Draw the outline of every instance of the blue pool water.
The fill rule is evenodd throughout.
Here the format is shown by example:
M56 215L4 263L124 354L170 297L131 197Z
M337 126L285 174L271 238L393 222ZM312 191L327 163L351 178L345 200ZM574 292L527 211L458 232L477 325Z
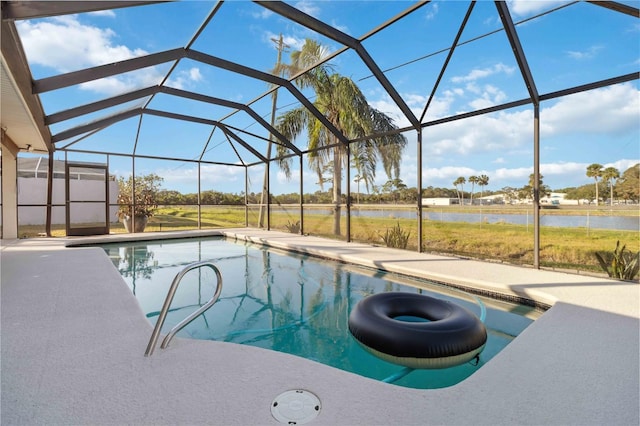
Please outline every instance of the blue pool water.
M484 305L488 335L487 344L477 365L467 364L441 370L416 370L393 383L398 385L422 389L446 387L460 382L473 373L502 349L541 313L532 308L475 296L425 281L313 257L220 238L205 238L106 244L102 246L125 279L151 323L155 324L172 280L188 263L211 259L219 269L223 278L223 288L218 302L180 332L178 336L222 341L251 345L296 355L375 379L384 380L401 371L403 367L380 360L364 350L349 333L347 323L349 313L359 300L374 293L393 291L417 292L461 304L480 317ZM210 268L200 268L187 273L180 284L163 329L163 334L211 298L215 290L216 277Z

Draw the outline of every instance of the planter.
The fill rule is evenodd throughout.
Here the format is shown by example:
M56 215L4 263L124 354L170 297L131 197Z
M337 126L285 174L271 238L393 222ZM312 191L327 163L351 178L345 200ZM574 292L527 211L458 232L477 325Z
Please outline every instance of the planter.
M124 225L125 229L128 233L135 232L144 232L144 230L148 221L148 216L137 216L133 217L127 216L123 218L122 217L121 221Z

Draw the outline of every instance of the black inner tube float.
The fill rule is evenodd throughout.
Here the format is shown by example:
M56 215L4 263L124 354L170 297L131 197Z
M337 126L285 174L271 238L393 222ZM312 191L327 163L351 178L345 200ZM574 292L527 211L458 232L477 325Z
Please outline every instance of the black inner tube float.
M466 363L480 354L486 344L487 334L484 324L471 312L465 308L454 303L419 294L400 292L389 292L371 295L360 301L351 312L348 322L349 329L354 338L368 351L379 358L397 364L416 369L431 369L446 368ZM398 319L400 317L415 317L425 320L414 322Z

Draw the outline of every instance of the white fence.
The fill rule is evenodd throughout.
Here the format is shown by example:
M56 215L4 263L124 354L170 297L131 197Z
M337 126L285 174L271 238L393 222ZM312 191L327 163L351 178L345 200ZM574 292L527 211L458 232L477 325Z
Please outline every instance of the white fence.
M46 222L47 178L30 178L18 177L18 225L44 225ZM75 203L70 218L72 223L91 223L104 221L104 203ZM82 201L102 201L105 188L104 181L96 180L70 180L70 190L72 194L82 194ZM53 204L65 205L65 179L53 179ZM66 208L61 206L52 208L52 224L65 224ZM117 204L118 186L117 181L109 181L109 194L110 204ZM109 219L111 223L117 222L117 205L109 208L110 215ZM39 207L22 206L26 204L43 206Z

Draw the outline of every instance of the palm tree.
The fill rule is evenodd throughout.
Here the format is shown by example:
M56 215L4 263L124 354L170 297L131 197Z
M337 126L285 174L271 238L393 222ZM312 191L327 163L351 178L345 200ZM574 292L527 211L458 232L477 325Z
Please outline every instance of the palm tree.
M321 64L298 77L294 82L301 88L311 88L315 93L314 106L332 125L348 139L365 137L369 135L397 130L390 117L371 107L358 87L350 78L334 73L331 65ZM342 177L343 167L349 167L347 146L332 133L305 107L301 106L285 113L278 118L276 128L292 142L306 129L308 141L308 164L321 177L326 165L332 165L333 178L334 234L340 236L340 206L342 194ZM382 161L383 168L389 179L399 179L401 154L408 142L402 134L393 133L376 139L365 139L350 145L354 166L368 189L373 184L378 158ZM307 39L301 50L292 52L290 67L295 70L307 69L320 61L328 53L327 49L315 41ZM286 148L278 145L280 157L279 163L286 176L290 176L289 166L291 159L282 157L286 153Z
M610 206L614 205L613 204L613 187L614 183L613 180L620 178L620 173L618 169L614 167L608 167L603 170L601 175L603 180L608 183L610 190Z
M360 204L359 195L360 197L360 181L364 180L363 179L363 177L361 175L357 174L354 178L354 182L356 182L357 186L357 198L356 203L359 204ZM367 187L367 192L369 192L368 189Z
M597 163L593 163L587 167L586 174L587 177L593 177L595 181L595 200L597 206L599 204L598 183L598 178L602 176L602 172L603 166Z
M270 39L276 44L277 54L277 58L275 66L269 73L282 77L290 77L296 70L281 62L282 56L282 52L290 46L284 43L282 34L280 34L278 39L272 38ZM260 202L259 216L258 223L259 227L263 227L265 207L268 202L268 188L267 183L269 178L268 171L268 167L265 167L261 197ZM272 102L271 109L271 119L270 124L273 128L275 124L275 115L277 107L278 93L278 88L273 84L268 85L275 90L271 93ZM276 137L270 132L266 155L268 161L271 157L272 146Z
M473 175L469 177L468 182L472 184L471 195L470 202L472 206L473 204L473 200L474 190L475 184L479 182L479 178L477 176Z
M478 177L478 184L481 188L481 200L483 197L483 188L488 185L489 181L489 177L486 175L483 174Z
M464 200L464 194L463 190L464 190L463 186L466 182L466 178L463 177L463 176L459 176L453 183L456 188L458 195L459 204L462 205ZM459 191L458 186L459 184L461 188Z

